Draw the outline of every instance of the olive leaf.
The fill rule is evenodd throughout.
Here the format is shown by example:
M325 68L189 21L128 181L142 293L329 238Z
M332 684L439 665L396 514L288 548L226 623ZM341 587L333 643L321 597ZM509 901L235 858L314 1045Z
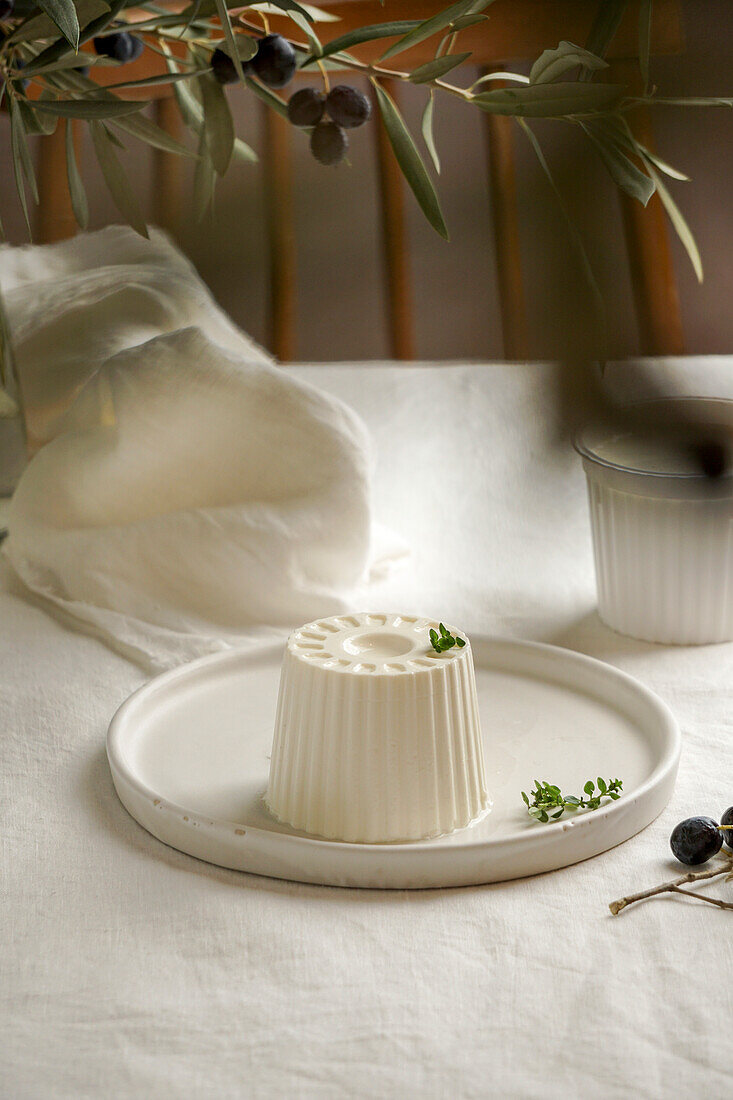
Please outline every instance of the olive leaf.
M92 100L61 99L44 101L43 109L46 113L63 117L84 119L89 121L109 119L114 119L136 113L147 105L147 101L125 101L112 98L108 99L101 98Z
M64 68L74 68L74 62L79 66L87 64L99 64L100 60L79 53L77 47L71 47L65 39L59 37L26 64L23 76L34 76L41 73L46 74ZM80 35L79 47L103 30L116 14L113 8L109 8L105 5L106 11L91 20ZM110 59L105 59L104 64L117 64Z
M170 72L178 73L186 68L191 69L197 69L198 66L194 60L188 59L173 55L170 46L165 40L161 39L157 51L159 55L165 58L167 66Z
M53 71L53 66L58 67L57 63L67 57L79 57L74 48L69 46L65 39L60 38L48 46L26 65L23 72L23 77L30 77L42 72L48 72Z
M431 90L423 115L421 128L424 141L433 162L436 172L440 173L441 168L440 161L434 139L433 127L434 109L434 95Z
M54 132L58 123L58 118L46 114L40 108L40 104L49 94L44 90L39 101L17 100L27 135L48 135Z
M207 73L198 78L198 86L201 91L204 115L204 123L203 130L211 160L217 173L223 177L231 160L235 138L234 125L228 101L222 87L214 77Z
M83 66L105 67L118 67L118 63L107 57L95 57L86 53L80 54L69 50L65 55L55 61L50 62L39 67L33 66L32 75L37 76L50 74L66 70L76 70ZM18 75L25 77L27 73L27 69Z
M309 3L298 3L293 5L279 4L272 0L264 0L264 2L258 2L248 5L251 10L269 15L276 15L285 10L289 16L295 11L308 18L309 22L320 23L337 22L341 21L341 16L318 7ZM236 7L240 6L232 1L231 6Z
M312 21L299 11L289 11L288 16L302 31L308 40L312 52L312 56L316 58L320 58L323 52L323 48L318 37L311 24Z
M22 43L28 41L37 42L46 38L57 37L57 24L47 14L31 15L15 30L8 40L10 44ZM84 28L92 19L96 18L109 10L109 4L102 0L76 0L75 6L76 16L80 28Z
M19 106L18 101L13 99L11 109L11 118L14 131L17 137L17 150L19 154L23 174L27 182L35 203L38 204L39 200L38 190L32 161L28 145L26 129Z
M237 53L241 61L244 62L251 60L257 53L259 43L254 39L246 35L235 35ZM228 45L224 51L229 55L229 49Z
M475 88L485 83L496 81L503 81L510 80L522 84L529 84L529 77L521 74L503 71L496 71L487 73L480 77L472 86L471 91Z
M196 82L191 81L184 83L175 83L174 91L180 112L185 123L192 131L200 136L204 120L204 114L203 107L195 95L197 88ZM258 157L252 148L239 138L235 138L233 153L233 157L246 163L258 163ZM178 73L177 63L179 59L174 59L166 45L164 54L169 71ZM184 152L190 156L194 155L181 146Z
M79 43L80 29L76 9L72 0L37 0L38 5L42 10L58 28L71 46L77 50Z
M324 58L349 49L353 46L387 37L396 37L416 28L420 25L420 20L411 20L409 21L395 21L358 28L332 40L322 46L322 52L320 56ZM319 59L314 55L309 55L303 62L301 67L305 67Z
M384 60L421 42L454 23L454 21L467 14L477 14L485 9L494 0L459 0L430 18L420 23L384 52L380 60Z
M257 153L245 142L239 138L235 138L233 153L233 159L246 163L253 164L257 164L259 160Z
M95 153L108 189L119 211L129 224L143 237L148 237L147 228L137 198L117 157L112 142L102 122L92 120L90 127Z
M73 213L80 228L87 229L89 214L86 194L77 164L74 143L73 123L69 120L66 124L65 144L66 150L67 178Z
M668 190L648 158L641 154L648 172L655 184L658 195L668 215L678 237L688 255L699 283L703 282L704 277L702 263L698 248L691 230L685 219Z
M50 64L72 54L76 55L77 46L71 46L62 38L51 44L26 66L25 75L30 76L42 70L47 70ZM126 0L114 0L107 10L86 24L82 33L80 33L78 45L81 46L92 38L102 33L116 17L125 5Z
M203 125L203 109L195 94L197 87L194 82L174 85L174 92L177 103L184 122L190 129L199 135ZM177 71L173 60L169 57L166 62L172 71Z
M409 80L416 84L428 82L441 77L464 62L472 55L469 51L465 53L449 55L437 58L420 66L411 73Z
M649 175L641 170L624 152L612 128L607 125L605 118L580 122L581 126L595 147L615 184L622 190L646 206L655 190L655 184Z
M195 81L183 84L176 83L173 88L174 94L184 123L192 130L199 135L203 124L203 110L194 93L198 90ZM174 58L168 43L161 42L162 50L168 71L175 74L179 72L180 59Z
M191 27L198 17L201 8L202 0L193 0L193 2L185 12L186 21L179 35L183 37L187 34Z
M653 101L655 105L659 104L663 105L693 107L708 107L712 106L729 107L733 107L733 98L729 97L681 97L672 98L655 96Z
M639 150L643 154L645 159L649 161L660 171L669 177L681 181L689 182L691 178L681 171L676 169L663 160L655 153L651 151L647 148L636 143Z
M601 69L608 68L608 63L590 52L567 41L561 41L555 49L546 49L534 63L530 71L529 78L530 84L542 84L551 82L569 70L580 66L585 69L596 71Z
M0 418L6 419L16 417L19 411L17 403L5 389L0 386Z
M36 113L29 105L29 101L21 100L16 100L17 104L23 119L26 134L35 136L45 132L41 125ZM54 125L59 121L57 119L53 119Z
M453 30L457 32L472 26L486 21L489 17L483 14L468 14L458 18L453 21L452 26Z
M611 107L620 98L622 87L614 84L602 84L584 85L577 82L558 82L551 84L530 85L517 88L504 88L478 94L471 99L481 110L492 113L524 117L560 117L573 114L581 114Z
M288 118L287 104L265 86L248 77L245 80L246 86L259 98L272 109L285 118Z
M670 177L679 181L689 182L690 177L667 163L663 159L643 145L634 135L625 117L619 113L606 115L601 119L591 120L594 126L602 125L604 129L608 130L616 144L623 148L629 153L639 157L645 162L650 162L657 170Z
M147 117L141 114L111 119L112 125L129 134L144 141L151 146L160 150L188 157L195 157L194 153Z
M432 226L447 241L449 236L442 213L438 197L419 153L396 105L385 89L373 80L378 103L387 134L399 165L423 212Z
M617 30L629 1L627 0L603 0L598 3L596 15L587 40L585 44L585 49L598 57L605 57L606 52ZM592 80L593 70L585 70L581 76L580 80Z
M124 8L130 6L129 0L109 0L109 7L106 12L102 12L96 17L86 23L80 35L80 45L84 44L107 29L108 26L114 21Z
M302 6L294 0L268 0L272 6L285 12L291 17L296 12L310 22L314 21L313 17L306 7Z
M341 16L316 6L309 3L303 3L299 6L312 18L313 22L318 23L338 22L341 21ZM257 5L259 10L266 9L267 4Z
M164 84L171 84L181 80L188 80L200 74L201 70L193 71L189 70L182 73L163 73L148 77L111 84L99 89L99 93L113 92L118 89L124 89L153 86Z
M126 146L122 141L114 132L110 127L110 125L114 125L114 123L110 124L105 124L107 135L109 139L115 147L125 152Z
M198 134L203 124L203 110L196 98L192 94L192 85L177 85L174 89L176 98L184 123L192 130Z
M32 236L25 191L25 185L23 180L22 163L20 148L19 129L22 124L16 100L11 97L10 102L11 134L11 146L14 178L17 192L21 205L29 235Z
M193 0L190 4L181 11L180 18L184 25L183 30L186 31L193 22L217 15L216 0Z
M202 129L200 136L198 152L199 158L195 169L193 198L194 216L197 222L202 222L212 205L216 180L216 173L206 143L205 135Z
M176 91L180 93L179 106L183 117L189 127L196 133L200 133L204 119L203 109L192 93L192 84L177 86ZM240 138L235 137L232 158L248 163L257 163L259 158L254 150ZM187 150L185 151L190 156L194 155Z
M0 417L7 418L17 415L19 411L17 375L9 325L2 298L0 294Z
M244 80L244 72L237 45L236 39L232 27L227 6L226 0L216 0L216 10L220 20L228 48L228 52L234 64L238 76L240 80Z
M149 19L127 23L131 32L138 34L150 32L154 33L162 28L180 28L182 19L179 13L168 15L153 14ZM222 30L219 23L196 15L195 22L197 28L218 33ZM176 36L183 39L188 37L183 27ZM213 8L213 15L219 20ZM129 4L125 5L123 1L123 6L130 6ZM110 33L116 33L113 29Z

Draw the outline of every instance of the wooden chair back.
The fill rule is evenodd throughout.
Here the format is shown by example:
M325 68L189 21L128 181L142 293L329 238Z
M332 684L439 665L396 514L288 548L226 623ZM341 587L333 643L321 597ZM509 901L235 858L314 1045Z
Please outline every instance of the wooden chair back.
M621 200L627 249L642 355L682 354L684 343L678 297L665 214L656 194L645 208L623 194ZM264 161L268 199L268 234L270 253L270 348L283 362L296 358L297 320L296 237L294 225L291 132L288 122L264 106L266 142ZM504 358L524 360L529 352L519 235L513 119L489 114L485 123L488 155L488 198L495 240ZM461 33L461 49L473 51L472 61L488 71L533 58L562 39L585 42L597 7L586 0L497 0L490 12L490 35L482 24L468 28ZM376 124L376 146L391 356L402 361L414 358L415 344L404 183L380 120ZM37 239L42 242L70 236L75 230L66 183L63 124L40 142ZM318 25L324 43L356 27L395 18L426 19L443 5L440 0L387 0L384 6L377 0L320 0L340 21ZM153 151L154 219L174 234L182 211L181 164L175 155ZM610 77L630 86L637 80L639 2L631 2L609 49ZM654 0L651 50L656 55L679 53L683 44L679 0ZM178 138L182 125L168 86L146 88L141 95L156 93L156 121ZM434 42L425 42L400 55L400 65L415 66L433 59ZM147 50L135 65L135 76L159 71L160 59ZM351 52L365 61L377 59L385 44L378 42L355 47ZM636 111L636 124L645 143L654 145L648 112ZM271 17L272 29L288 33L290 22ZM114 70L95 71L101 83L115 82ZM390 93L399 101L400 81L391 81Z

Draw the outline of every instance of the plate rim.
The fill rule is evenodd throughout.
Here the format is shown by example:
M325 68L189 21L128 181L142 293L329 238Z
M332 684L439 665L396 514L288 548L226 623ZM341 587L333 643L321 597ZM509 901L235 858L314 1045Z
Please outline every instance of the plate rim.
M246 648L232 648L198 658L157 675L136 689L116 710L110 722L106 737L106 752L114 781L118 776L140 796L184 818L189 826L214 832L227 825L231 830L241 829L243 835L266 838L268 842L285 842L312 847L320 852L378 854L384 857L442 851L458 854L493 848L504 852L519 844L526 844L529 838L525 827L495 839L457 841L448 845L438 843L451 834L405 842L367 843L342 841L242 824L225 818L213 818L162 797L131 770L124 758L122 743L130 716L145 700L180 679L185 679L205 668L274 654L283 650L286 643L284 639ZM676 772L681 754L681 729L671 709L654 691L632 675L600 659L550 643L479 633L471 633L472 648L495 645L544 655L551 660L567 660L600 673L623 684L645 702L660 720L665 747L663 754L645 780L633 789L633 798L638 799L660 786ZM618 813L619 802L610 802L591 813L579 814L570 819L543 824L541 836L550 839L572 826L573 830L600 827L605 819ZM469 826L459 832L470 832Z

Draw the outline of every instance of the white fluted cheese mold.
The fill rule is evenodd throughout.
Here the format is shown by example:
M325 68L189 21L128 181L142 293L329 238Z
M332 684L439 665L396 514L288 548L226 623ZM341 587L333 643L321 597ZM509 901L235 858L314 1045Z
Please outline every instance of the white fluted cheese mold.
M268 788L264 799L271 813L289 826L321 837L357 843L382 843L423 839L465 828L492 808L485 773L473 659L470 642L438 654L430 645L429 632L440 624L426 618L390 613L359 613L320 619L297 629L288 639L282 666Z
M727 468L719 478L705 478L689 444L709 438L726 440L729 447L733 441L733 401L692 397L650 403L649 408L669 416L672 427L669 435L648 437L631 431L613 435L603 428L586 430L576 442L587 475L600 619L620 633L655 643L692 645L733 641L733 472Z

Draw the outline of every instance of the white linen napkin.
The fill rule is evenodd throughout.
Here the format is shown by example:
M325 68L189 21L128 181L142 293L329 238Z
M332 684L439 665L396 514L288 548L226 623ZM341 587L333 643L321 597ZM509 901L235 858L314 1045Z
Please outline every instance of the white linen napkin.
M12 331L32 447L39 448L20 479L9 512L5 554L25 586L77 624L94 630L128 654L145 657L151 668L164 668L198 655L247 642L353 606L373 556L370 505L371 454L366 428L346 406L281 370L220 311L186 259L157 231L148 243L128 229L114 227L52 246L0 249L0 283ZM401 556L403 547L382 539L376 569Z

